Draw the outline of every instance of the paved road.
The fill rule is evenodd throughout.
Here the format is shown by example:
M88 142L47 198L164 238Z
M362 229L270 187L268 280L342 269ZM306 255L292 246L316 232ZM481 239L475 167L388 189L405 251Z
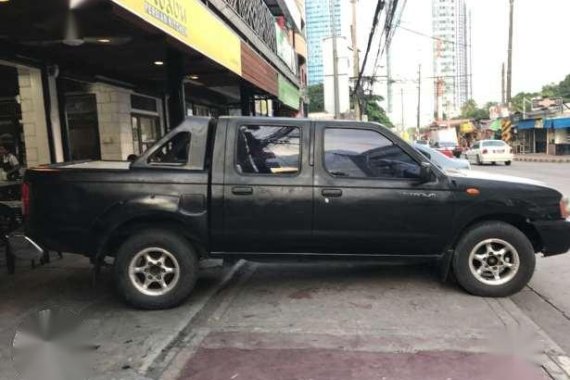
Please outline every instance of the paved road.
M570 253L559 256L539 259L537 265L537 271L528 289L513 298L516 304L520 307L538 324L553 337L566 352L570 352ZM525 177L542 181L549 185L554 187L567 196L570 196L570 164L537 163L527 162L514 162L511 167L501 166L490 166L474 167L474 170L480 170L491 173L497 173Z

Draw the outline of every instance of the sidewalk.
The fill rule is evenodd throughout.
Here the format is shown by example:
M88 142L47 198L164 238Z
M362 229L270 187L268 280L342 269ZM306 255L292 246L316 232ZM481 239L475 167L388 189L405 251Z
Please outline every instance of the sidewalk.
M89 332L89 342L97 349L89 354L88 360L96 379L142 379L155 360L174 340L232 273L230 268L225 268L217 263L201 271L194 293L183 305L175 309L145 312L127 307L115 293L112 278L112 270L104 269L97 284L93 284L91 266L87 258L78 255L64 254L63 259L53 258L49 264L32 269L29 260L17 260L16 274L8 276L3 257L0 258L0 380L17 378L11 359L11 342L18 325L30 313L48 308L65 308L79 314L85 330ZM32 256L32 252L18 251L17 256Z
M306 380L429 380L433 379L476 380L514 379L521 380L568 379L565 353L509 299L488 299L470 296L453 285L440 283L427 266L388 267L371 264L247 264L232 285L213 298L173 349L176 353L170 363L163 359L161 380L247 379L252 380Z
M544 154L516 154L515 157L515 161L532 162L560 163L570 163L570 156L555 156Z

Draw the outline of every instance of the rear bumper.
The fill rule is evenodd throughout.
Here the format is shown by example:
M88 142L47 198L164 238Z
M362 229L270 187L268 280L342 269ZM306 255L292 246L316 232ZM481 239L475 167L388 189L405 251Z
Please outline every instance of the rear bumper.
M511 154L487 154L485 155L481 155L481 162L485 163L498 162L504 162L511 161L511 163L514 159L514 156Z
M542 221L533 223L541 238L544 247L543 252L545 256L551 256L565 253L570 250L570 219L566 220L550 221Z

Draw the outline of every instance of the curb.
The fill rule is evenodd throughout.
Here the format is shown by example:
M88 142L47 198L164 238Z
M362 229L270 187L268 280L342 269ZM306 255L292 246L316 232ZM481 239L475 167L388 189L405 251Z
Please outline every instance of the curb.
M156 347L150 355L144 361L142 366L136 370L139 373L148 376L156 364L168 349L168 348L174 344L188 327L192 320L198 315L214 296L218 294L221 290L225 288L245 262L239 261L226 273L221 282L211 289L195 304L193 309L189 312L184 320L179 324L179 328L173 333L169 339L164 341L160 347Z
M552 163L570 163L570 158L563 158L559 159L553 158L527 158L515 157L515 161L524 162L531 162Z

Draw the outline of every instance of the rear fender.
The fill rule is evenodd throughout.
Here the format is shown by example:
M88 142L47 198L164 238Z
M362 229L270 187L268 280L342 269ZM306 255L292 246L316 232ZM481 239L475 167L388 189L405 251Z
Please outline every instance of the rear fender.
M94 222L92 229L93 236L99 236L95 257L99 258L106 254L106 248L116 232L124 226L131 224L135 224L139 221L144 224L151 225L155 222L158 223L170 223L181 227L185 236L202 244L206 243L204 237L207 236L207 217L205 209L197 209L191 212L181 209L182 197L175 196L155 195L151 195L142 197L135 198L125 202L118 202L111 207Z

